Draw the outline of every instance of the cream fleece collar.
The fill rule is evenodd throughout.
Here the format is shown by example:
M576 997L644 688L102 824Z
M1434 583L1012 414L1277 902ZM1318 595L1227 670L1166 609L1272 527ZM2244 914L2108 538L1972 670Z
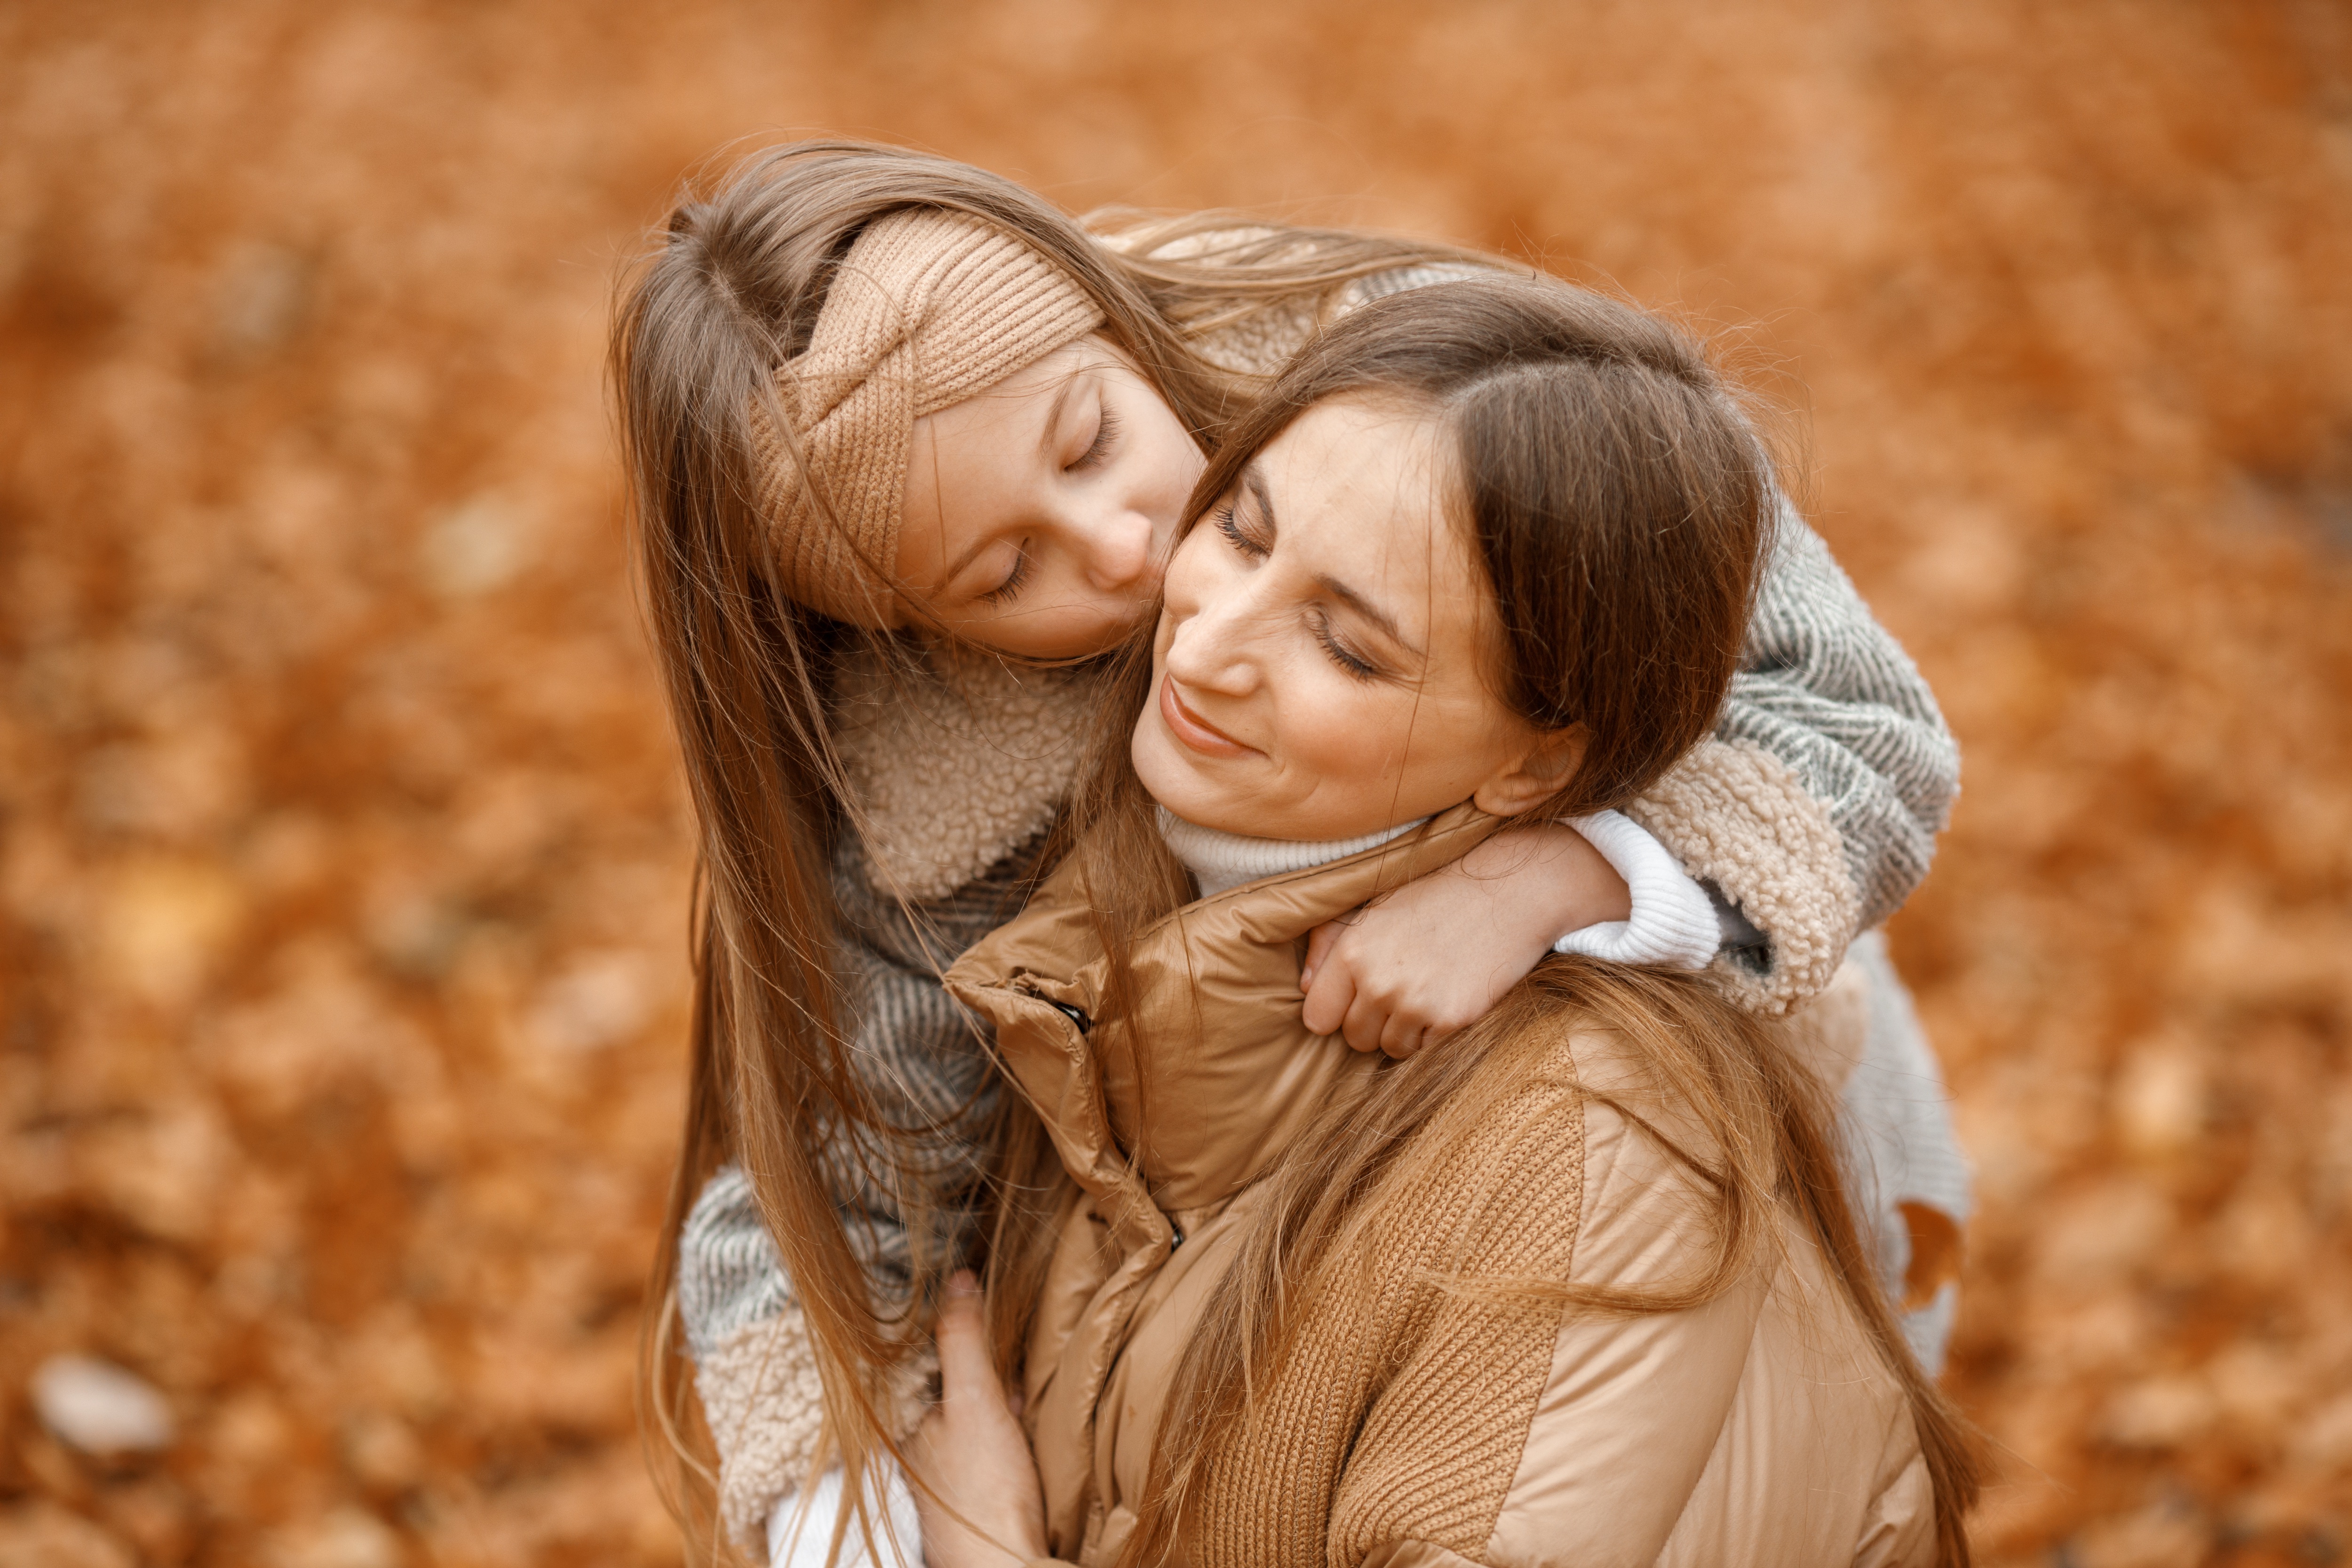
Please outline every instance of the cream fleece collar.
M1021 668L991 657L955 656L933 647L908 660L891 660L877 650L862 650L846 660L835 688L835 739L862 816L864 847L878 889L916 901L942 898L971 882L1050 826L1073 784L1100 684L1092 669Z
M1326 864L1383 844L1420 826L1425 818L1353 838L1318 842L1286 841L1250 837L1194 825L1160 807L1157 813L1162 837L1180 860L1192 872L1203 899L1262 878Z

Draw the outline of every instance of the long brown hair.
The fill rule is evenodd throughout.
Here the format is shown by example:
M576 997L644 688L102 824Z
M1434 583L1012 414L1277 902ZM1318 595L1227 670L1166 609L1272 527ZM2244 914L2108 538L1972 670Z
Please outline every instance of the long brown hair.
M1712 729L1733 672L1778 503L1769 461L1750 424L1696 343L1657 318L1562 283L1489 278L1433 286L1366 306L1325 330L1232 428L1187 509L1193 521L1231 493L1246 464L1306 410L1332 396L1377 395L1426 406L1452 436L1454 511L1493 588L1497 637L1488 678L1503 705L1541 729L1584 728L1583 762L1556 796L1528 815L1546 820L1627 804ZM1308 1304L1338 1273L1364 1268L1381 1224L1382 1194L1444 1171L1514 1083L1528 1045L1571 1025L1604 1029L1627 1045L1694 1135L1679 1142L1625 1103L1713 1197L1714 1256L1693 1277L1656 1291L1601 1291L1550 1282L1432 1279L1431 1289L1486 1293L1526 1306L1648 1313L1688 1309L1727 1290L1752 1268L1778 1203L1791 1205L1909 1403L1934 1482L1941 1561L1969 1561L1961 1519L1979 1484L1969 1429L1918 1368L1862 1248L1839 1175L1828 1096L1774 1030L1738 1009L1701 977L1549 959L1482 1024L1379 1075L1369 1099L1334 1109L1323 1125L1296 1141L1270 1177L1269 1198L1185 1352L1155 1447L1154 1479L1122 1563L1156 1564L1175 1557L1203 1525L1215 1476L1266 1460L1250 1450ZM1081 865L1114 979L1097 1025L1114 1025L1132 996L1121 976L1125 939L1183 897L1133 771L1107 752L1082 793ZM1149 665L1135 650L1121 682L1132 713L1148 690ZM1008 1268L1008 1296L1026 1285Z
M881 1376L908 1353L908 1324L879 1315L824 1176L826 1145L891 1154L923 1134L884 1118L849 1060L829 864L835 838L861 825L831 731L828 696L840 660L861 648L906 661L910 644L831 622L777 591L771 533L756 506L751 409L772 395L772 372L804 347L839 260L866 225L889 212L923 205L972 216L1013 234L1066 270L1102 310L1105 335L1150 382L1204 448L1249 405L1259 380L1197 352L1201 338L1260 322L1297 336L1321 317L1349 280L1411 265L1479 259L1449 247L1332 231L1286 229L1210 214L1178 219L1111 214L1097 234L1010 181L948 160L856 142L808 142L765 150L683 194L620 300L610 353L648 620L683 755L698 847L689 1079L683 1140L656 1258L641 1371L651 1445L696 1561L728 1552L714 1510L711 1447L679 1352L676 1272L681 1227L705 1181L730 1159L744 1168L806 1319L824 1390L826 1443L857 1500L869 1465L894 1443L877 1405ZM871 1177L918 1210L927 1199L912 1156ZM908 1214L912 1233L930 1234L922 1214ZM953 1260L917 1259L931 1272Z

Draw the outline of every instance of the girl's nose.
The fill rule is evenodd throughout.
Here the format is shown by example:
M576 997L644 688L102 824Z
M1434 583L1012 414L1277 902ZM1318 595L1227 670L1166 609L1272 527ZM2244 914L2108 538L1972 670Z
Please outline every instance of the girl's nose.
M1154 529L1150 519L1134 510L1120 510L1091 532L1086 567L1088 582L1099 591L1111 592L1132 588L1147 577L1153 560Z

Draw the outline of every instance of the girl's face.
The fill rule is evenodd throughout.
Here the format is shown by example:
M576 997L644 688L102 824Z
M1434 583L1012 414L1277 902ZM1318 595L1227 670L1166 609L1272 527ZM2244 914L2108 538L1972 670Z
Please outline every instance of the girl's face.
M1249 837L1316 841L1358 837L1475 799L1488 811L1512 816L1551 795L1581 757L1581 731L1542 732L1506 708L1482 677L1495 655L1491 587L1446 510L1449 453L1434 417L1392 401L1341 398L1314 406L1251 461L1236 488L1187 535L1169 565L1155 649L1152 697L1133 732L1131 760L1148 791L1179 818Z
M942 627L962 638L1030 658L1090 657L1111 648L1150 607L1184 503L1204 464L1200 450L1169 405L1107 341L1091 335L1003 380L984 392L916 422L897 563L898 584Z

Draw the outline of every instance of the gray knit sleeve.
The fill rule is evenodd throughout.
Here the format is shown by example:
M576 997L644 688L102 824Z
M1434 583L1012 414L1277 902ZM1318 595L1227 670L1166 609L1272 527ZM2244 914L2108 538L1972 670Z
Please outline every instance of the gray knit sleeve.
M1439 262L1404 267L1358 278L1342 286L1329 302L1328 313L1321 314L1308 303L1256 310L1192 340L1194 351L1221 368L1244 375L1271 376L1276 374L1318 330L1319 321L1335 320L1370 301L1432 284L1456 281L1490 275L1490 269L1466 264Z
M718 1505L728 1532L748 1550L754 1549L776 1500L796 1490L817 1455L823 1423L823 1386L809 1331L743 1171L729 1164L708 1180L679 1234L677 1285L679 1316L695 1368L696 1389L718 1453Z
M1859 900L1858 925L1874 927L1898 908L1925 875L1958 787L1958 747L1924 679L1899 644L1875 619L1820 536L1784 502L1778 540L1759 595L1743 658L1717 729L1718 739L1758 745L1785 765L1807 792L1825 806L1841 839L1846 868Z
M737 1165L722 1167L705 1184L679 1234L677 1289L680 1318L689 1351L698 1363L709 1361L719 1347L753 1325L782 1314L793 1298L777 1247L760 1215L750 1181Z
M982 1037L939 982L941 968L1016 910L1045 841L1041 834L963 888L919 906L903 906L876 890L861 851L845 842L836 847L833 883L841 919L839 953L851 1015L848 1058L889 1133L870 1126L820 1140L819 1168L878 1316L904 1324L923 1279L964 1262L974 1241L991 1119L999 1091ZM806 1318L744 1171L729 1164L708 1180L679 1232L677 1284L679 1318L707 1421L719 1452L720 1511L736 1540L751 1546L777 1500L798 1488L821 1447L824 1389ZM926 1345L889 1371L887 1405L903 1438L927 1408L932 1360Z
M1769 1016L1788 1012L1830 985L1855 936L1892 913L1923 877L1957 789L1958 750L1918 670L1873 616L1821 539L1784 505L1780 531L1760 586L1746 646L1716 731L1625 811L1717 896L1726 942L1714 968L1741 1005Z

